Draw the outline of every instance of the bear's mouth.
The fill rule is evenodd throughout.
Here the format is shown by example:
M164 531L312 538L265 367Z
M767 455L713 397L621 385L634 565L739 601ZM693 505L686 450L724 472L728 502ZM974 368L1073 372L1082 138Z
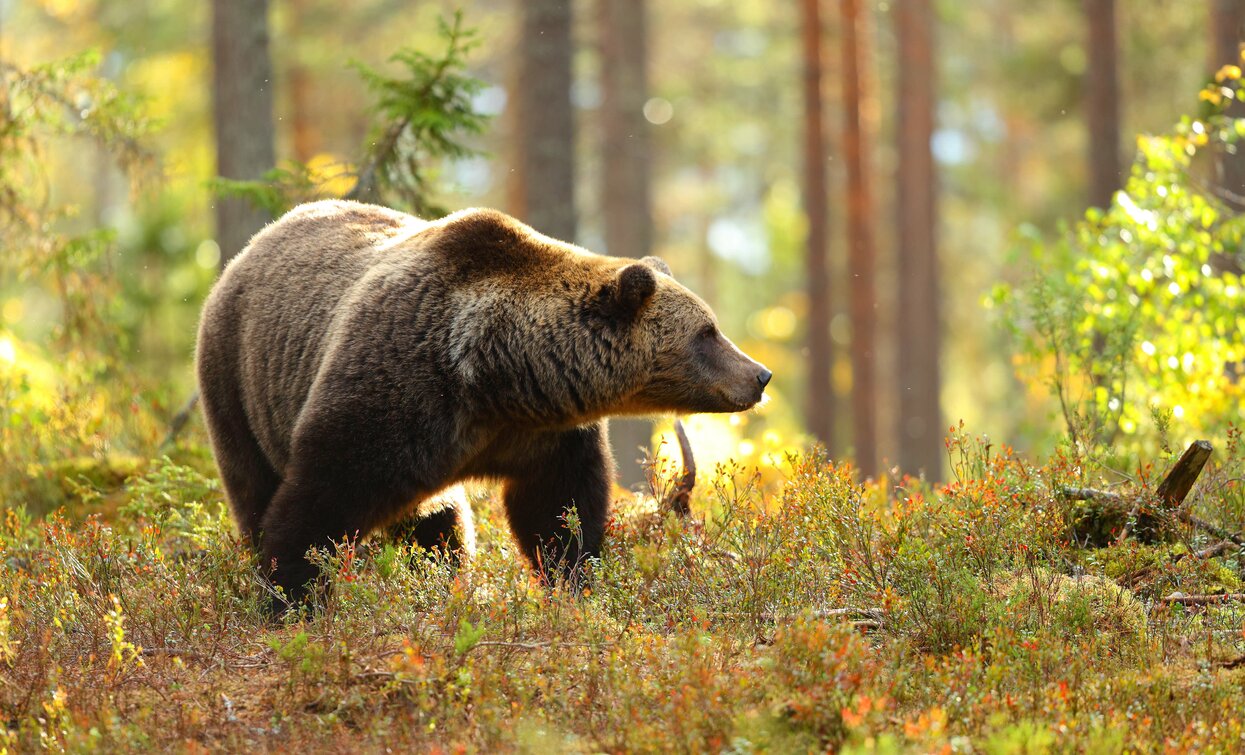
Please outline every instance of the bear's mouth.
M726 406L726 411L731 412L740 412L760 407L768 402L769 396L762 391L757 396L743 400L725 393L718 394Z

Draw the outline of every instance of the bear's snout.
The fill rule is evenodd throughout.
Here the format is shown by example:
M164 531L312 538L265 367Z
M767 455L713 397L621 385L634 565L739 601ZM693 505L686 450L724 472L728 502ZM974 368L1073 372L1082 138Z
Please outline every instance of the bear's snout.
M729 371L733 376L730 381L736 387L727 390L733 404L731 411L738 411L750 408L762 402L766 388L772 377L772 371L735 347L734 344L730 344L730 360L733 364Z

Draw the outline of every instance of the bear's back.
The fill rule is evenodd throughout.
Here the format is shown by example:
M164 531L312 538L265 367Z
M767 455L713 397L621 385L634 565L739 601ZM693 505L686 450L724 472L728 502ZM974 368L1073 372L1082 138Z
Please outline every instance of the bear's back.
M415 217L380 207L345 201L330 200L302 205L260 231L229 265L205 306L201 336L227 341L234 363L237 390L252 430L273 467L281 472L288 458L290 436L325 354L329 330L345 296L386 257L411 253L405 242L430 225Z

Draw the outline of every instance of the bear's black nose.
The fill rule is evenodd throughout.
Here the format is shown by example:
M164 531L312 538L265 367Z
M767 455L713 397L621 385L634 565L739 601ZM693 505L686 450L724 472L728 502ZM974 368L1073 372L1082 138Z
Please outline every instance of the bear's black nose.
M770 370L763 368L761 372L757 376L757 380L763 390L766 387L772 376L772 372Z

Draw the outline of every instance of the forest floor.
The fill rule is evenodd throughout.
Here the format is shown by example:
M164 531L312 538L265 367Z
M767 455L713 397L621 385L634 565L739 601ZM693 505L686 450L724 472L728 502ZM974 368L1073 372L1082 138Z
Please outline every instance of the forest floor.
M1006 752L1239 751L1245 746L1245 612L1238 601L1245 560L1236 546L1198 553L1219 540L1158 515L1159 532L1117 538L1127 514L1061 497L1060 486L1084 483L1083 465L1061 455L1039 468L967 437L949 442L955 481L937 488L906 478L859 485L852 470L813 456L758 471L722 469L698 488L688 522L640 500L619 504L589 590L579 596L538 585L515 552L493 499L483 490L476 500L481 543L477 558L464 568L380 539L344 546L321 559L333 586L310 610L274 622L264 611L269 595L228 517L206 453L193 448L145 466L121 485L74 485L78 505L40 519L9 508L0 529L0 750L133 751L448 751ZM1239 448L1218 454L1185 504L1200 516L1236 533L1245 527ZM1144 501L1152 482L1117 489Z

